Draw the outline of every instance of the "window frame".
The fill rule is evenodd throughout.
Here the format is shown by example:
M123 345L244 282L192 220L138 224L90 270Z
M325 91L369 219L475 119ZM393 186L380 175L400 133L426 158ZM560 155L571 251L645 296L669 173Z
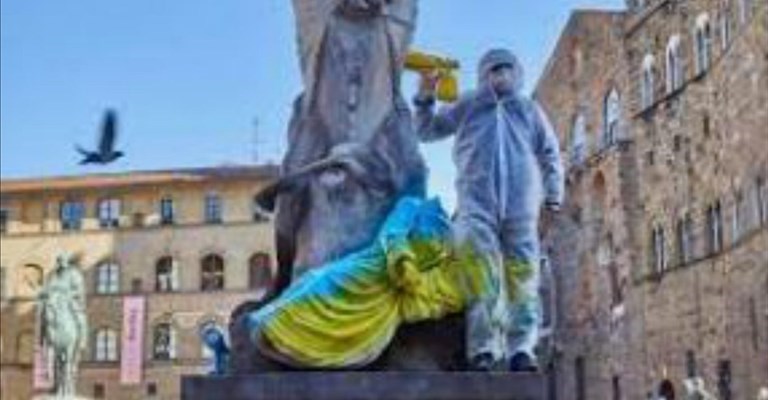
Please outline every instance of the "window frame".
M652 275L657 277L662 275L667 271L668 261L666 251L666 239L664 229L661 225L657 225L652 229L651 238L651 261Z
M723 228L722 209L720 200L715 202L707 208L707 228L708 250L709 255L714 255L720 253L723 249Z
M122 209L122 203L120 199L115 197L108 197L98 200L96 208L96 213L100 228L106 229L111 228L116 228L120 226L120 220Z
M178 264L175 258L168 255L159 258L155 264L155 291L159 293L171 293L179 291L179 284L178 275L179 271ZM161 268L168 268L168 271L161 272Z
M175 203L173 197L167 196L160 199L159 205L160 225L174 225L176 222L176 216Z
M211 292L222 291L226 289L226 264L224 259L221 255L214 253L208 253L200 260L200 290L204 292ZM214 260L220 265L212 264Z
M619 130L621 122L621 98L620 94L615 86L612 86L606 94L604 98L603 107L603 120L604 124L603 129L603 146L606 148L613 146L617 143L619 136Z
M684 70L681 49L681 39L679 35L675 34L669 38L666 50L666 78L667 94L672 94L683 87L684 79Z
M642 67L641 86L641 101L642 109L644 110L652 106L655 102L655 57L648 53L644 58Z
M694 36L696 63L696 71L697 75L702 75L710 69L712 61L712 33L710 20L708 13L703 13L698 16L694 30Z
M209 192L205 195L204 202L204 217L205 223L210 224L221 224L223 221L223 200L221 196L216 192Z
M67 199L60 202L59 207L59 220L62 231L77 231L82 229L85 216L85 203L81 200L71 199Z
M94 339L93 358L95 362L115 362L119 361L118 334L116 330L109 328L101 328L95 331Z
M152 359L158 361L173 361L177 359L178 355L177 350L178 342L176 326L170 321L163 321L155 324L152 328ZM159 336L160 328L167 329L168 343L166 344L162 344L158 343ZM164 349L160 347L164 345Z
M113 260L105 260L98 264L95 269L95 293L101 295L110 295L119 294L121 289L120 286L120 267L118 263Z

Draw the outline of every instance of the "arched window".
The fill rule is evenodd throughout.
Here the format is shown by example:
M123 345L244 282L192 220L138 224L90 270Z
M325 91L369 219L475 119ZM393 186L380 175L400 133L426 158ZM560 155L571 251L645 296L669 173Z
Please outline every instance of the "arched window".
M719 200L707 208L706 216L707 214L707 226L708 250L710 255L715 254L721 251L723 246L723 231L722 208Z
M95 361L103 362L118 361L118 350L117 346L118 342L118 335L116 331L108 328L103 328L95 331L93 352Z
M680 46L681 46L681 38L677 35L675 35L670 38L666 51L666 76L667 92L671 93L681 88L683 83L683 69Z
M43 284L44 276L43 268L39 265L35 264L27 264L23 266L21 281L21 290L16 294L20 297L27 298L33 298L37 296L42 285Z
M163 322L156 324L153 330L153 358L156 360L174 360L177 356L176 348L177 344L176 331L171 322Z
M662 275L665 271L667 267L666 244L665 235L663 227L659 226L652 229L650 248L651 246L651 262L652 274L656 276Z
M611 88L604 99L603 110L604 127L603 144L607 147L615 144L618 137L621 113L621 102L619 94L615 88Z
M692 219L690 215L687 214L678 220L677 227L677 239L678 247L677 245L678 261L680 265L684 265L692 261L693 257L694 239L694 228Z
M120 278L119 268L118 264L112 261L105 261L96 266L96 294L114 294L119 292Z
M642 109L645 109L653 105L655 101L655 58L650 54L645 56L642 66L641 91L641 99Z
M711 61L711 29L709 17L705 12L697 18L694 32L696 53L696 69L697 75L702 74L709 69Z
M178 268L175 259L170 256L164 256L157 261L155 269L156 279L156 291L161 292L170 292L178 290Z
M222 257L216 254L209 254L202 259L201 266L201 290L206 291L224 290L224 261Z
M271 258L269 254L265 253L255 253L249 260L249 285L251 289L265 289L270 287L272 282L272 277Z
M573 126L571 131L570 150L570 157L573 165L581 165L586 159L587 144L586 129L586 122L584 117L580 112L574 119Z

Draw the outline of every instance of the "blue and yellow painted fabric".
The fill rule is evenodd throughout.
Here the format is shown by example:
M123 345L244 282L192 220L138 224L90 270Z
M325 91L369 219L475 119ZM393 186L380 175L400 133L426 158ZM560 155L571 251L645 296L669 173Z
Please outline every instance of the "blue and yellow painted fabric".
M381 355L402 323L439 319L449 314L462 311L471 301L489 290L491 284L487 268L468 253L460 257L453 251L450 221L437 200L403 197L387 218L376 239L369 247L309 271L274 301L248 316L247 323L252 338L261 352L283 363L304 368L350 368L366 365Z

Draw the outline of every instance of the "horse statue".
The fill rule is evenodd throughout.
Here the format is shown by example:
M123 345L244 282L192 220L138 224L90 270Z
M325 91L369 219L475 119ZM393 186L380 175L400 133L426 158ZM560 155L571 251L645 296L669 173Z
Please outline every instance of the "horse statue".
M87 325L85 314L85 293L82 273L77 268L73 267L68 256L58 256L55 270L50 275L39 297L40 344L47 350L48 371L53 380L52 392L57 399L76 399L75 389L78 365L81 352L86 347Z

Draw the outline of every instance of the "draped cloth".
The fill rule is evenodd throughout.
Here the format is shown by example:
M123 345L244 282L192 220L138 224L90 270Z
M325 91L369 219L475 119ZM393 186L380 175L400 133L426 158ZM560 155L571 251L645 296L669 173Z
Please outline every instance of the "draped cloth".
M363 366L377 359L386 348L401 324L442 318L449 314L460 312L474 299L490 291L490 278L477 257L454 251L448 218L437 201L404 196L388 216L376 239L370 246L306 273L277 299L247 317L246 321L251 337L262 354L288 365L315 368L351 368Z

